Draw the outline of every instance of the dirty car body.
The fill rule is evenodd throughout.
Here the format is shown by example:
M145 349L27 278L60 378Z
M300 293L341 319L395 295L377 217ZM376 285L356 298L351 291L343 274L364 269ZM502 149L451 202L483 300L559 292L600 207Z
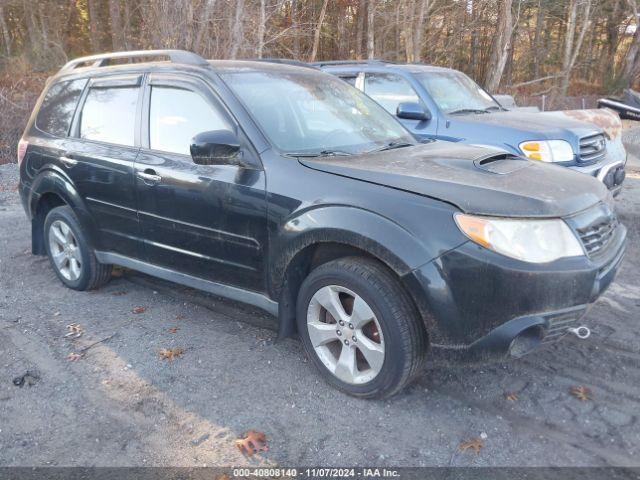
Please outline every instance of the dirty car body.
M416 64L407 65L370 61L366 62L328 62L316 64L324 70L348 81L380 103L418 137L424 139L436 139L497 147L516 155L525 155L530 158L557 164L595 177L604 183L615 195L619 192L625 175L626 153L621 140L621 123L616 114L601 110L554 112L533 112L520 109L507 110L488 93L463 73L452 69ZM398 109L400 104L417 104L427 114L421 118L411 118Z
M169 51L171 61L102 66L100 58L62 69L48 84L25 131L20 150L20 194L32 226L32 253L49 255L56 273L67 286L81 290L101 285L108 277L107 265L116 264L257 306L279 317L280 337L299 334L312 358L329 382L351 394L365 397L393 394L414 376L429 346L467 358L518 356L568 333L613 279L624 252L626 232L613 211L611 195L601 182L571 170L511 156L503 151L446 142L420 143L373 101L334 77L310 68L245 61L202 61L196 55ZM179 130L189 114L179 112L182 103L192 112L206 106L221 114L196 131ZM108 118L92 105L103 100L120 108L116 138L96 136ZM67 127L55 130L47 120L52 111ZM357 365L348 375L340 366L349 358ZM191 149L173 142L189 134ZM325 306L322 292L341 304ZM100 275L82 283L92 268ZM366 316L367 336L357 324ZM566 240L563 249L558 251L558 235ZM326 338L311 335L319 326ZM412 365L402 362L411 351ZM336 344L338 354L323 346Z

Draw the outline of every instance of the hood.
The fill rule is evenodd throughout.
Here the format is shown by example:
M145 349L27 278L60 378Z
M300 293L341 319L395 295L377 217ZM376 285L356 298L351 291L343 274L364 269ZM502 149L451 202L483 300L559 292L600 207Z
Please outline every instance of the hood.
M563 139L572 134L579 138L601 132L596 126L566 116L561 118L546 115L542 112L526 112L517 110L482 114L449 116L451 122L483 125L487 125L521 131L523 136L521 141L536 139L531 137L531 132L547 139Z
M461 211L478 215L520 217L562 217L578 212L608 198L609 192L603 184L592 177L565 168L511 156L501 151L449 142L434 142L429 144L355 156L298 159L304 166L317 170L431 197L457 206Z

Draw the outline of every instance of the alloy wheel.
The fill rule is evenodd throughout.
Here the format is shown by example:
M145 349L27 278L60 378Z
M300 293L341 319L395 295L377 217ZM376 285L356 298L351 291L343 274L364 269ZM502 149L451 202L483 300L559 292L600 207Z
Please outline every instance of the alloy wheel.
M82 262L82 258L78 242L70 227L66 223L61 220L55 220L51 225L49 229L49 246L54 265L62 276L69 281L75 281L81 276Z
M362 384L373 380L381 371L385 356L385 344L380 325L373 311L363 298L347 288L336 285L329 285L319 289L310 300L307 312L307 327L310 340L316 354L330 372L343 382L350 384Z

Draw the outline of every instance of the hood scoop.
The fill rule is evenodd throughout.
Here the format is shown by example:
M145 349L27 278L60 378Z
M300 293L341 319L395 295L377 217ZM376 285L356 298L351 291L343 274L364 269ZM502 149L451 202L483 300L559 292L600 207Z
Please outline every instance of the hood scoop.
M529 166L530 165L529 161L521 157L506 153L501 154L493 154L480 159L474 160L474 165L480 169L495 174L504 175L512 173Z

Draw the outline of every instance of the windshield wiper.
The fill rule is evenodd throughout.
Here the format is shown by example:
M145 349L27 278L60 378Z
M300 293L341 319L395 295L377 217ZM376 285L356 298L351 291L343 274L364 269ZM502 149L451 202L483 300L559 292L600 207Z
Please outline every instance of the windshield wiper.
M283 154L288 157L313 158L317 157L338 156L349 156L353 154L345 151L337 150L323 150L318 152L290 152Z
M407 147L416 145L414 143L406 142L395 142L391 141L393 142L389 142L382 146L365 152L363 153L372 153L389 150Z
M489 113L489 111L484 109L458 109L460 110L455 110L451 112L447 112L451 115L463 114L474 113Z
M507 110L500 106L491 106L484 110L488 112L497 111L503 111Z

